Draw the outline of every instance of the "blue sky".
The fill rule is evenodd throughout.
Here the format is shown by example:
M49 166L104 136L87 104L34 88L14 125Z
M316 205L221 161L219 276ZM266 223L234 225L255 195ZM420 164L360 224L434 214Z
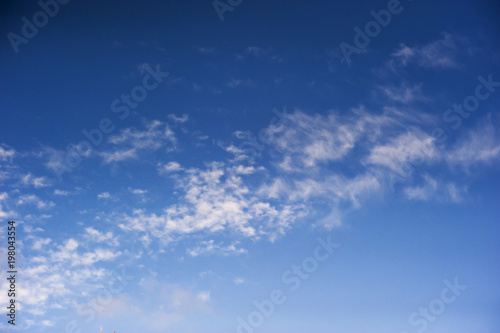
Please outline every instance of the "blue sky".
M2 35L0 79L0 218L17 221L18 304L15 328L2 315L1 330L25 332L98 332L101 325L104 332L196 332L329 333L498 332L500 304L499 228L500 162L500 92L499 5L494 1L336 1L105 1L49 1L33 2L4 1L0 20ZM8 283L2 278L0 304L6 309ZM1 246L2 270L5 276L6 246ZM0 240L7 244L6 221Z

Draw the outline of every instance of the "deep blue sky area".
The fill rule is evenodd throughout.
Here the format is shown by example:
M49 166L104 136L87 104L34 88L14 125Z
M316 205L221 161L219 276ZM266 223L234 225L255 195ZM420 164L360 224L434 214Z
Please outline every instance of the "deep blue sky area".
M207 1L7 1L0 4L0 177L1 261L0 304L3 310L0 331L37 332L102 332L243 333L383 333L499 333L500 321L499 253L500 141L500 4L496 1L296 1L223 0ZM7 279L8 221L15 221L16 273L15 296ZM15 317L5 315L11 300L15 300Z

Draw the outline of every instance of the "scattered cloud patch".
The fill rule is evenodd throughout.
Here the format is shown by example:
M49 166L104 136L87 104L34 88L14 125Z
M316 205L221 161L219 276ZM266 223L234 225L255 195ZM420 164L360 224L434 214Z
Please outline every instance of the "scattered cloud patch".
M41 188L51 186L50 182L49 181L46 177L35 177L30 173L29 173L23 177L22 178L22 182L23 184L28 186L32 186L36 188Z
M168 163L163 165L161 164L158 165L159 172L160 174L176 172L179 171L184 170L179 163L175 162L170 162Z
M143 195L149 192L148 191L148 190L139 189L135 189L129 188L129 191L134 194L137 195Z
M108 141L112 145L116 147L113 151L103 152L99 153L106 164L133 159L137 159L140 151L155 151L161 148L166 148L167 153L175 148L176 142L176 138L174 133L167 124L157 120L155 120L146 124L146 129L142 131L132 128L123 129L120 134L110 137Z
M425 45L410 47L404 44L401 44L399 49L392 54L393 59L398 63L404 66L414 63L422 67L451 69L452 68L458 68L459 66L456 56L459 50L457 46L457 40L451 33L444 32L441 39L437 40Z
M221 244L215 243L213 239L208 241L204 241L199 245L194 248L187 250L187 253L193 257L195 257L204 254L211 254L232 255L236 255L243 254L247 252L244 248L237 248L238 242L225 246Z
M169 114L168 117L168 118L172 120L176 123L184 123L188 121L189 120L189 116L187 114L183 114L181 117L179 117L173 114Z
M11 148L4 144L0 144L0 161L12 161L13 158L16 154L15 150Z
M98 200L99 199L109 199L111 196L109 192L104 192L97 195Z
M67 191L56 189L54 191L54 195L59 196L68 196L69 194L69 192Z
M33 205L37 207L39 209L44 209L49 208L55 206L55 203L51 201L45 201L39 198L38 196L32 194L30 195L24 195L20 196L17 202L17 205Z

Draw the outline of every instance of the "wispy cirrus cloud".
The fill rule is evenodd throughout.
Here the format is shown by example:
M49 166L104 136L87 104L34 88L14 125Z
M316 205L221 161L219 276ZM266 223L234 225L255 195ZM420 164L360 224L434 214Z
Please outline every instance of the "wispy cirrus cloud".
M404 44L400 45L399 49L395 51L392 55L393 60L395 60L397 64L404 66L414 63L423 67L448 69L457 68L460 66L456 56L459 50L457 43L459 42L455 36L447 32L442 32L442 38L421 46L413 46L411 47Z
M103 159L105 164L124 161L132 159L137 159L140 151L154 151L164 147L168 151L175 149L176 142L177 140L174 133L167 124L157 120L155 120L146 124L146 130L139 130L132 128L127 128L121 131L120 134L110 137L108 141L115 149L111 151L100 152L99 154Z
M485 121L481 122L479 126L467 132L457 145L445 154L446 161L454 166L460 166L466 168L481 163L490 163L500 157L500 142L497 131L496 131L490 116Z
M247 253L246 249L237 247L240 242L235 242L229 245L225 246L221 243L215 243L213 239L207 241L203 241L197 246L193 248L185 250L190 256L195 257L204 254L209 254L232 255L237 255Z
M284 116L286 124L277 127L272 125L264 130L265 141L281 153L282 158L281 165L283 170L301 170L305 167L309 168L324 165L329 162L341 161L350 153L360 140L365 139L372 141L381 135L384 128L393 127L403 120L397 118L395 114L391 114L391 110L380 115L371 115L362 107L353 110L347 115L340 116L338 113L330 112L325 115L309 115L298 110L292 113L285 113Z
M406 104L418 101L422 101L429 100L422 94L422 84L418 84L412 85L404 83L399 86L379 86L375 89L377 93L381 93L387 98L391 101Z
M180 117L173 114L169 114L168 117L170 119L176 123L184 123L188 121L189 119L189 118L188 114L184 114L181 116Z
M460 187L451 182L444 183L426 173L422 176L424 181L421 185L404 187L404 193L409 200L414 200L427 201L431 200L448 201L458 203L463 201L465 196L467 193L467 186L462 186Z
M398 174L404 174L406 170L402 170L408 162L421 161L429 162L440 159L441 155L436 147L434 138L418 129L410 129L409 131L399 136L392 139L388 142L384 144L378 144L370 149L370 152L366 159L366 163L385 167Z

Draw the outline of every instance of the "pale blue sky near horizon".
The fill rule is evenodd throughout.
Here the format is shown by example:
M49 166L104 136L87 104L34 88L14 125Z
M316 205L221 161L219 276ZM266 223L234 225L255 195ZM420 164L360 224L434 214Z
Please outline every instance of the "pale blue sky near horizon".
M7 322L8 284L4 277L0 283L1 330L24 332L100 332L167 332L358 333L363 332L498 333L500 325L499 205L500 189L500 72L499 23L500 5L495 1L318 1L117 1L21 2L8 0L1 3L0 26L2 34L0 77L0 159L1 277L6 276L7 220L17 220L16 253L18 265L15 327ZM43 21L33 36L26 37L34 18ZM38 14L48 2L53 15ZM339 244L333 250L324 243Z

